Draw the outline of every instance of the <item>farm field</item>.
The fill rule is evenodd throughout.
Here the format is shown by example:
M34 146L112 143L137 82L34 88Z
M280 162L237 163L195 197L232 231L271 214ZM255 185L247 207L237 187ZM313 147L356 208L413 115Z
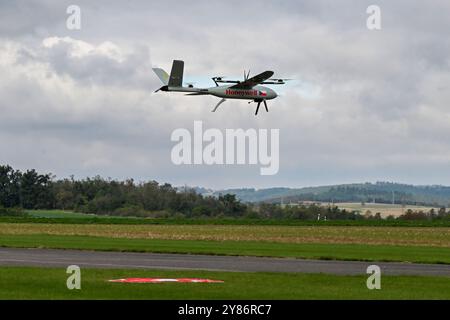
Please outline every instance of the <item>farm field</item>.
M115 218L63 211L29 211L37 218L26 218L23 224L21 218L14 218L11 223L0 219L0 247L38 247L47 248L172 253L183 253L225 255L238 255L319 259L376 261L404 261L424 263L441 263L450 264L450 227L444 225L415 227L406 225L399 226L341 225L264 225L236 224L207 224L208 220L199 220L189 224L182 224L182 221L171 221L152 219L126 218Z
M0 223L0 235L51 235L88 236L131 239L195 240L222 241L259 241L283 243L290 243L353 244L386 245L423 246L450 247L450 228L442 227L437 228L431 227L422 227L418 228L410 227L386 227L306 226L259 226L225 225L153 225L87 224Z
M0 269L0 299L172 299L283 299L446 299L450 299L450 281L443 281L443 277L391 276L383 276L380 290L367 290L365 276L339 276L320 274L280 273L255 273L233 272L148 270L106 269L82 269L82 281L81 290L67 290L66 285L67 276L65 268L4 267ZM225 283L171 283L149 284L111 283L107 280L129 277L147 277L180 278L191 277L223 280Z
M365 203L363 206L360 202L356 203L349 202L345 203L335 203L336 206L341 209L345 209L349 211L358 211L364 215L369 210L373 216L378 212L381 214L381 217L385 218L391 215L397 217L405 213L409 209L415 211L419 211L428 212L433 208L436 212L440 209L436 207L423 206L405 205L405 206L398 204Z

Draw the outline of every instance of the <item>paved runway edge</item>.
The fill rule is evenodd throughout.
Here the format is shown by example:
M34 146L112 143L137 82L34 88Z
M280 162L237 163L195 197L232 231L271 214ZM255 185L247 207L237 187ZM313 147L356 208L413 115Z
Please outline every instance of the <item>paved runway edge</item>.
M6 248L0 248L0 266L21 266L60 267L75 264L81 267L102 268L179 269L248 272L287 272L322 273L340 275L351 275L366 274L367 267L374 264L379 265L384 275L414 275L437 276L450 276L450 265L436 264L423 264L388 262L372 262L325 260L315 260L284 258L267 258L261 257L227 256L176 254L146 253L118 252L90 251L78 250Z

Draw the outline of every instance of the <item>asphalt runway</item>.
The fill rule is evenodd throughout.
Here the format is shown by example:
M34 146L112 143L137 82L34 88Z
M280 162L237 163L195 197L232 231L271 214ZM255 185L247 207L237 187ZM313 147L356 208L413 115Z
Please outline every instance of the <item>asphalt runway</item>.
M77 265L81 267L100 268L164 269L175 269L224 271L247 272L286 272L323 273L341 275L349 275L366 274L367 267L374 264L380 266L382 274L389 275L409 275L450 276L450 265L399 263L371 262L316 260L281 258L247 257L174 254L139 253L121 252L108 252L92 251L45 249L0 248L0 266L26 266L49 267L66 267L70 265Z

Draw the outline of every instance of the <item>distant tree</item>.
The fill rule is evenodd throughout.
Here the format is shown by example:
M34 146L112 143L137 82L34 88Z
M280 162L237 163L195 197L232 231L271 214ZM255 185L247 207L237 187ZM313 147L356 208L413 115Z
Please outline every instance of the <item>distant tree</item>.
M422 211L413 211L412 209L408 209L404 214L399 216L398 219L403 220L424 220L428 218L428 215Z
M446 212L446 208L444 207L443 207L439 209L438 214L437 214L439 218L444 218L449 216L449 214L450 213Z
M196 207L192 210L192 214L194 217L209 216L210 216L212 211L211 208L209 208L205 206L201 205L201 206Z
M238 216L242 216L246 209L244 205L238 201L235 195L229 194L227 194L223 196L219 196L219 201L223 206L223 212L225 215Z
M0 206L7 208L16 207L20 206L20 185L21 173L18 171L16 171L11 167L7 165L5 166L0 166Z
M51 184L51 178L50 174L40 175L34 170L28 170L21 175L20 184L20 192L21 206L26 209L48 209L53 208L54 199Z

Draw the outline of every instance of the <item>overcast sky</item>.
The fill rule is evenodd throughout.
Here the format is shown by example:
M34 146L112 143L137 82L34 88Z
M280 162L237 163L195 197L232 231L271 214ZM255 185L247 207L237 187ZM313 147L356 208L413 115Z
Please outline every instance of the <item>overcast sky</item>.
M450 1L317 1L0 1L0 7L0 162L20 169L35 168L42 172L50 172L61 178L74 174L78 178L96 175L120 179L130 178L218 188L241 187L301 186L370 181L392 181L416 184L450 184ZM193 129L194 120L202 120L205 128L280 129L280 170L276 176L261 176L259 166L175 166L169 156L174 143L169 138L175 128ZM274 87L282 95L269 103L269 114L262 110L254 117L255 104L230 99L214 113L210 112L219 99L214 97L188 97L178 94L152 93L162 85L150 69L154 65L170 70L172 59L184 59L186 81L197 81L196 86L212 86L211 76L220 75L241 79L244 67L253 73L274 69L275 76L297 79L284 88ZM381 30L369 31L366 26L367 8L372 3L381 7ZM66 9L71 3L81 7L81 30L68 30Z

